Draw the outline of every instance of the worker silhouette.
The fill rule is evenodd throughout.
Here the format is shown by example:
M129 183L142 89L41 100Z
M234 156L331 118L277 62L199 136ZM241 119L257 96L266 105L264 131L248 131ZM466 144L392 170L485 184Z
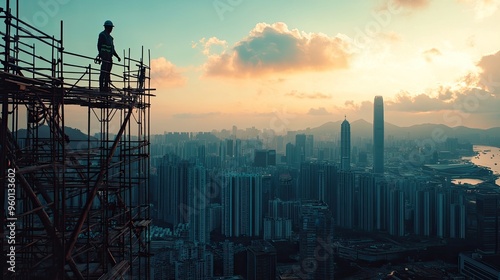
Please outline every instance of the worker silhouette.
M110 35L113 29L114 25L110 20L106 20L104 24L104 30L99 34L97 46L98 50L98 57L97 61L101 62L101 70L99 78L99 87L101 92L110 92L110 77L112 66L112 57L115 56L120 63L121 59L115 50L113 42L113 37Z

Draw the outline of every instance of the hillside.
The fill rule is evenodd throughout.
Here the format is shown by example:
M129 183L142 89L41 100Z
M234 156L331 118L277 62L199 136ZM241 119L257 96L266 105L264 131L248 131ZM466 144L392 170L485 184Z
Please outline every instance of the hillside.
M75 129L70 127L65 127L65 133L68 137L69 141L69 146L73 149L85 149L88 147L87 143L88 137L85 133L81 132L79 129ZM50 135L50 131L48 126L44 125L39 128L38 133L38 138L41 139L48 138ZM20 142L27 137L27 129L19 129L17 132L17 137ZM91 147L92 146L92 142L97 141L97 138L90 136Z

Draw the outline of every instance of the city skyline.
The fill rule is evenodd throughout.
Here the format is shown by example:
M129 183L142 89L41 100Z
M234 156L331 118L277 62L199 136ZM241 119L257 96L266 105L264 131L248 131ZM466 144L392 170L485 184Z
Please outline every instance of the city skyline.
M225 1L221 0L201 2L196 6L180 1L152 1L148 4L92 1L83 2L54 0L32 4L20 3L20 17L49 34L59 34L60 20L64 22L65 50L95 57L97 36L104 21L110 19L116 26L112 33L117 50L130 49L135 54L140 52L142 46L151 50L153 87L158 88L152 106L152 134L167 131L203 131L207 129L228 129L233 126L271 129L280 132L318 126L328 121L342 120L347 113L353 119L371 119L372 96L383 95L386 102L386 121L401 126L425 123L440 123L453 127L461 125L480 128L497 127L498 119L500 70L497 65L500 58L500 39L496 34L500 1L469 0L421 1L389 0L344 2L340 1L301 2ZM81 108L71 108L67 124L77 128L84 126L79 118Z
M446 52L458 52L453 30L471 19L457 20L458 7L468 7L476 22L484 24L500 9L500 0L446 0L448 15L432 13L444 3L430 0L378 0L343 3L339 0L318 5L276 0L263 7L243 0L213 0L207 4L223 25L207 16L202 3L195 9L184 2L151 0L148 6L107 0L87 20L109 13L120 17L106 17L105 26L122 26L124 32L115 36L138 34L122 41L125 46L154 45L160 56L132 50L116 60L109 90L101 81L109 76L95 66L111 67L103 56L89 56L85 38L95 31L67 32L73 28L83 29L80 16L98 1L40 0L25 11L25 4L6 0L0 11L4 25L1 90L2 101L0 145L3 193L1 213L7 218L1 222L3 276L30 279L95 279L99 278L180 279L258 279L355 279L379 277L451 279L489 275L500 277L500 133L496 73L500 71L500 53L485 57L483 39L471 39L466 59L481 58L470 65ZM446 49L418 32L429 31L445 34ZM186 51L184 39L206 35L211 29L221 32L192 41L190 51L201 52L200 58ZM354 33L332 33L323 28L346 30L362 24ZM404 122L439 122L439 115L444 123L403 126ZM183 33L167 37L167 23ZM473 129L464 126L495 125L494 129ZM239 11L255 9L245 17L238 17ZM112 50L112 38L108 37L105 50ZM150 83L159 89L153 99ZM390 92L400 86L408 87L394 94ZM389 35L393 39L390 44L381 39ZM441 84L445 79L455 79L453 83ZM249 35L240 35L250 25ZM168 38L172 45L161 46Z

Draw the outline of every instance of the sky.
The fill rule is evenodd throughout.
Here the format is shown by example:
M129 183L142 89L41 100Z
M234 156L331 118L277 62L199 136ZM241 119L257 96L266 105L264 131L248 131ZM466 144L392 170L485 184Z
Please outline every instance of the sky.
M66 50L94 57L97 53L96 42L105 20L112 20L115 26L112 34L118 53L130 49L133 56L140 57L142 46L150 51L152 85L156 89L151 108L151 133L172 131L207 131L224 129L254 127L261 129L273 129L277 133L317 126L329 121L364 119L372 123L374 96L382 95L385 103L385 121L400 126L428 123L485 128L500 126L500 16L500 0L317 0L313 1L281 0L150 0L146 1L90 0L41 0L37 1L21 1L19 12L21 18L50 34L60 35L60 20L64 23L64 46ZM78 110L67 113L67 118L78 119Z

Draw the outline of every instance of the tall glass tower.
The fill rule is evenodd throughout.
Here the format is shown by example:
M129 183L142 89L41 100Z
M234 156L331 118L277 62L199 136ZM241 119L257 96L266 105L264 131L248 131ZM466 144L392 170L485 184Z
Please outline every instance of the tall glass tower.
M373 173L377 173L382 174L384 173L384 115L383 96L376 96L374 99L374 110L373 133Z
M350 157L351 153L350 132L350 124L346 119L342 122L341 127L341 170L347 171L350 170Z

